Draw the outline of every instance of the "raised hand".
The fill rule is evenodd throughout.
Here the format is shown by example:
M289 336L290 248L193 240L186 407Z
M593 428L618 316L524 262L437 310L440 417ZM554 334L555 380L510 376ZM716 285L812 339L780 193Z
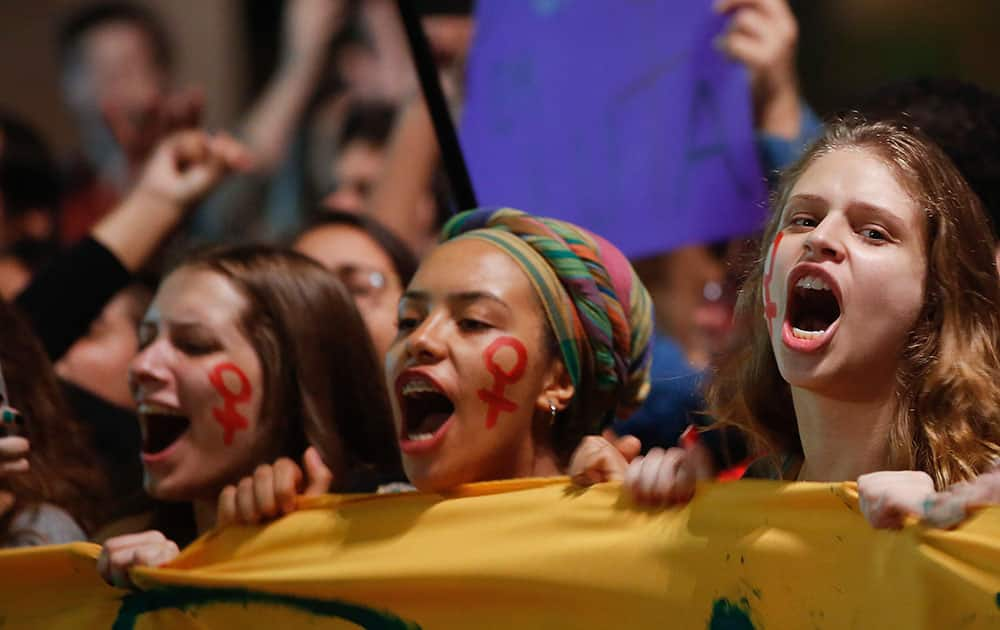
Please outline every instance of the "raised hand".
M749 69L757 129L788 138L798 137L801 120L800 97L795 62L798 34L797 22L786 0L718 0L714 7L717 12L731 14L729 25L718 41L719 48L730 57L744 64Z
M226 133L210 134L202 131L190 130L177 133L163 140L152 155L135 187L133 194L151 198L180 210L185 209L210 191L228 172L249 170L253 165L252 155L246 147Z
M137 175L159 142L168 136L178 131L197 128L201 122L204 103L204 95L200 89L190 88L173 93L153 102L144 112L131 112L108 103L102 106L102 113L106 124L125 155L130 174Z

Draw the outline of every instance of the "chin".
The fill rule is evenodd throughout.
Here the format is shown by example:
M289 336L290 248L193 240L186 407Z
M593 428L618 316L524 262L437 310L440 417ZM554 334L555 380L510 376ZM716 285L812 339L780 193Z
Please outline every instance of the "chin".
M433 493L443 493L469 481L449 470L436 467L432 464L428 466L422 463L408 461L408 458L404 457L404 471L411 484L419 491Z

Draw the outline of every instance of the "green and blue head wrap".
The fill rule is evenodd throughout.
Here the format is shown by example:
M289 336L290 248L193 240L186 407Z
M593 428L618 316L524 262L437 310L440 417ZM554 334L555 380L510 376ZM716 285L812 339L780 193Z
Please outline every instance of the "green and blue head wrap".
M581 387L585 366L593 366L594 386L614 402L614 415L623 419L640 405L648 393L651 358L652 311L650 296L623 254L606 240L570 223L554 219L533 216L512 208L468 210L452 218L443 228L442 241L473 238L490 242L509 254L528 276L541 302L574 386Z

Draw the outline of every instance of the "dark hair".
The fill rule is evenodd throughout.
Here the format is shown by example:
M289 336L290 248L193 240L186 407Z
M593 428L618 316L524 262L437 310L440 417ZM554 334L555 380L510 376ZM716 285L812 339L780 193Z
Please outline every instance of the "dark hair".
M328 226L337 226L341 225L353 227L365 233L382 249L391 260L393 268L400 280L402 287L408 285L416 271L419 261L406 244L391 231L373 218L363 215L338 211L323 210L298 235L295 240L299 239L313 230Z
M337 147L340 152L352 142L361 141L380 149L385 146L392 130L396 114L396 108L393 104L377 101L366 101L353 104L346 114L337 143Z
M43 347L27 323L12 305L0 300L0 361L8 391L9 404L20 412L24 418L23 435L30 442L30 473L4 476L0 481L0 487L13 493L18 503L0 521L0 540L14 533L9 531L11 520L20 510L42 503L54 504L66 510L85 531L91 532L104 515L99 513L100 506L105 505L109 492L107 480L99 468L92 465L97 456L89 449L86 431L70 410Z
M150 10L139 5L126 2L105 2L86 7L70 15L61 26L57 36L57 43L60 59L65 66L78 52L80 41L88 32L98 27L117 22L124 22L135 26L145 33L149 41L156 62L163 70L170 70L172 63L172 54L169 36L161 20Z
M0 197L3 201L4 214L18 215L33 209L55 211L60 197L58 172L56 164L47 146L39 134L29 125L11 113L0 111Z
M994 231L1000 236L1000 96L989 92L974 84L954 79L923 78L888 85L871 94L862 107L862 111L868 118L889 120L899 119L918 128L932 140L949 156L970 186L977 194L991 217Z
M373 490L378 480L402 475L381 367L364 324L349 293L335 276L310 258L289 250L259 244L209 250L185 260L178 269L203 269L223 275L245 298L248 304L239 326L257 353L262 367L263 393L260 421L273 432L268 451L260 454L268 463L281 456L299 459L307 446L315 446L335 475L335 490Z

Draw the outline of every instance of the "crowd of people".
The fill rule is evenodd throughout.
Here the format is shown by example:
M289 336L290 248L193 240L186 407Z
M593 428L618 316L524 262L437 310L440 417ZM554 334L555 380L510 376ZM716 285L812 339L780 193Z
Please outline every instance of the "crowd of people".
M665 508L692 499L699 481L735 477L824 482L857 481L863 512L875 527L899 527L913 517L938 527L954 526L978 506L1000 500L1000 251L1000 98L972 84L925 78L886 86L823 124L804 102L795 76L796 20L785 0L722 0L714 9L730 16L718 48L749 71L757 146L772 187L770 218L759 234L723 243L694 243L656 257L630 262L614 244L578 225L513 209L453 209L426 105L420 96L394 3L386 1L288 0L276 72L236 129L213 133L200 128L201 93L170 88L170 39L154 15L132 4L93 4L66 22L59 37L67 102L77 116L85 151L61 172L38 133L12 114L0 115L0 543L9 548L92 539L104 545L99 567L109 583L128 587L130 566L166 563L197 536L218 525L265 522L295 509L296 496L338 492L451 492L463 483L567 475L580 486L615 480L634 504ZM451 106L461 108L463 71L474 28L470 2L430 2L423 19Z

